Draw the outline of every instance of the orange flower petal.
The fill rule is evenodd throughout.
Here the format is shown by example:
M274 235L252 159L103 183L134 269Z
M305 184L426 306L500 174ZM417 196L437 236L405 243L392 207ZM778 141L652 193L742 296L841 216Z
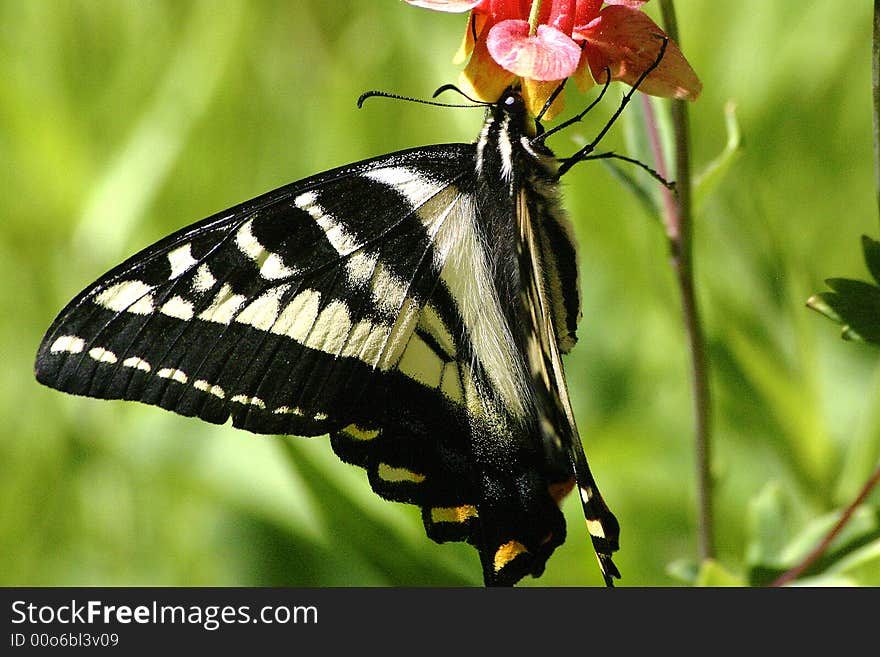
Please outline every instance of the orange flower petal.
M475 32L479 37L483 37L482 33L488 19L484 14L473 13L470 17L466 28L464 36L458 50L453 58L452 63L458 65L464 63L473 51L475 42L474 37Z
M559 81L540 81L525 79L522 82L522 96L528 112L530 116L535 117L538 115L549 98L556 89L563 82ZM564 94L560 93L543 116L542 120L550 120L560 113L564 108Z
M611 69L612 79L634 84L642 73L653 64L659 53L661 42L656 36L665 34L649 17L640 11L623 6L609 6L602 10L598 18L585 26L575 28L573 33L586 40L584 50L594 77L598 81L604 81L604 67ZM696 100L701 92L702 84L676 44L669 41L663 58L659 65L640 85L639 90L651 95L691 100Z
M529 23L521 20L505 20L496 24L490 29L487 40L488 49L493 59L506 70L524 78L545 81L565 79L575 71L581 54L580 49L571 38L562 32L548 25L539 25L536 36L529 36Z
M516 76L499 66L492 58L487 49L486 40L481 38L477 42L468 64L461 73L459 82L464 92L480 100L495 102L507 87L514 82Z
M581 92L585 92L597 83L591 71L588 58L585 52L583 52L577 68L572 77L577 87ZM604 84L604 79L600 76L601 84Z

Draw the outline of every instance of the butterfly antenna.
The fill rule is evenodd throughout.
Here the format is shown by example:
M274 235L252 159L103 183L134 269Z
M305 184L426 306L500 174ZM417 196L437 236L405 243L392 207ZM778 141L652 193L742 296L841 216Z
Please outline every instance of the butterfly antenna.
M467 94L458 87L452 84L441 85L432 95L432 98L436 98L438 95L447 91L454 91L476 105L482 107L490 106L492 103L475 99Z
M563 160L557 173L560 177L576 163L590 159L601 159L591 155L597 145L616 121L646 78L651 73L658 67L665 54L669 41L669 37L665 35L657 35L662 41L658 56L650 66L641 74L632 87L624 96L617 109L593 141L588 144L571 156ZM672 189L672 184L656 175L666 187ZM610 153L607 157L625 160L625 158ZM653 172L648 166L638 163L649 172ZM558 127L570 125L571 119ZM582 118L583 113L576 116L575 120ZM546 138L554 130L541 136ZM606 89L609 81L606 78ZM587 109L595 105L595 101Z
M484 107L484 103L472 105L464 104L449 104L401 95L375 90L363 93L358 99L356 107L361 108L367 99L375 97L380 97L411 102L433 106L453 108L463 108ZM472 101L477 103L480 101Z

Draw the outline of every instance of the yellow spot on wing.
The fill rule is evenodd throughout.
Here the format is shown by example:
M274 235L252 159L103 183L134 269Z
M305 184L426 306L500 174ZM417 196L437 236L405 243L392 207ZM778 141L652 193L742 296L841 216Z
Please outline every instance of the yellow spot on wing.
M497 573L510 563L514 559L521 554L528 553L528 549L524 545L517 541L511 540L498 548L494 557L494 569Z
M599 538L606 538L604 527L601 521L594 519L587 519L586 523L588 531L592 536Z
M434 306L430 303L425 305L422 311L419 322L419 327L432 336L448 357L452 358L456 358L456 348L454 339Z
M426 478L424 475L413 472L405 468L395 467L385 463L380 463L378 467L378 475L380 479L389 482L399 482L422 483Z
M417 335L413 335L408 343L398 366L399 371L409 377L428 387L435 388L440 387L443 363L433 350Z
M462 523L469 519L478 517L477 509L472 505L464 505L456 507L437 507L431 509L431 520L435 523L445 522L452 523Z
M341 431L353 439L361 441L366 441L374 439L380 434L380 430L365 429L355 424L351 424L343 428Z
M460 374L457 362L450 362L445 364L442 375L441 392L446 398L458 403L463 403L464 397L460 379Z

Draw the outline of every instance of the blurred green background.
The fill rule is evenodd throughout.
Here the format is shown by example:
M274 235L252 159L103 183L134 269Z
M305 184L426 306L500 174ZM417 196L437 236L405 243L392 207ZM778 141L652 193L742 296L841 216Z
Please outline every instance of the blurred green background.
M459 74L450 61L465 27L465 17L416 9L395 1L152 1L0 0L0 250L2 365L0 372L0 585L471 585L481 583L477 554L469 545L436 545L425 537L417 508L383 501L371 492L362 471L338 462L325 439L259 437L136 404L70 397L36 384L31 364L42 333L69 298L124 257L186 224L290 181L351 161L421 144L475 139L482 113L375 99L358 111L354 102L364 90L380 89L424 97ZM872 167L870 70L871 2L687 0L677 3L683 49L704 83L703 97L691 107L694 169L698 171L719 154L726 141L723 106L734 100L745 143L726 177L701 206L696 225L697 286L709 340L715 401L716 535L719 565L734 583L756 582L755 572L792 565L802 540L853 498L877 462L880 444L878 351L839 340L839 328L803 305L829 275L866 278L858 237L879 235ZM661 227L602 164L586 163L565 178L565 199L579 235L584 314L578 346L566 362L578 419L593 471L622 526L621 586L679 585L693 576L696 549L691 400L680 305ZM551 559L543 577L523 585L598 585L601 581L576 498L565 500L570 537ZM862 554L859 583L879 583L880 559L864 559L865 549L880 554L875 512L868 508L841 553ZM550 144L563 155L599 131L624 87L616 87L611 102ZM625 150L623 123L610 132L604 146ZM568 92L568 115L589 98Z

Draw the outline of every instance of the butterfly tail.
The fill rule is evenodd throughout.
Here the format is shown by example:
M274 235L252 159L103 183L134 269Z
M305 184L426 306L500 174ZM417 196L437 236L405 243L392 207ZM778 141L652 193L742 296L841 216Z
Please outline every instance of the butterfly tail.
M613 587L613 580L622 577L612 558L613 553L619 549L619 538L620 528L619 523L604 501L587 464L582 449L576 449L574 457L574 469L586 523L606 586Z

